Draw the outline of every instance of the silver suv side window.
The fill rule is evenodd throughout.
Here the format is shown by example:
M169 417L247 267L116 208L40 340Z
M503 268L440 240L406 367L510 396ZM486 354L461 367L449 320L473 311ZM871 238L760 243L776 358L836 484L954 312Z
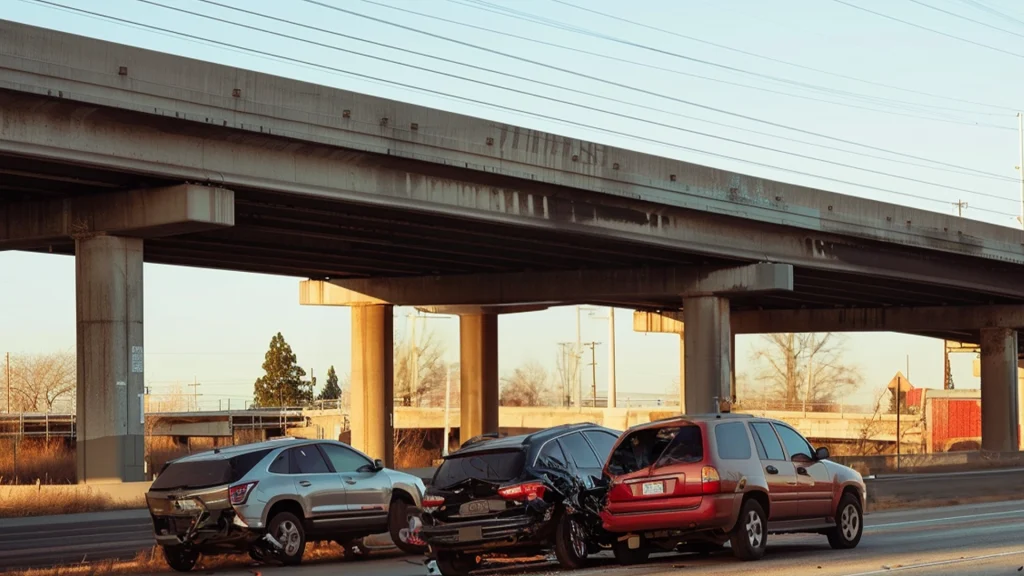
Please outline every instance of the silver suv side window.
M370 464L371 462L350 449L334 444L321 444L320 446L332 464L336 472L341 473L345 473L356 472L361 468Z
M327 464L316 445L307 445L289 449L293 454L294 464L298 474L322 474L330 472Z
M284 450L273 461L268 470L270 473L286 475L291 473L290 466L291 459L289 450Z

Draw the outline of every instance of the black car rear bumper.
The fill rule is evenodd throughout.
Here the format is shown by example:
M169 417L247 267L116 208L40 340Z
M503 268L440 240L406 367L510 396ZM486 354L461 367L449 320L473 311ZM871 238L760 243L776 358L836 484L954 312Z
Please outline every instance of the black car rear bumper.
M503 548L516 548L526 546L538 546L544 543L548 521L528 516L523 517L487 519L435 525L424 525L421 529L420 535L434 551L448 551L457 550L461 552L494 551Z

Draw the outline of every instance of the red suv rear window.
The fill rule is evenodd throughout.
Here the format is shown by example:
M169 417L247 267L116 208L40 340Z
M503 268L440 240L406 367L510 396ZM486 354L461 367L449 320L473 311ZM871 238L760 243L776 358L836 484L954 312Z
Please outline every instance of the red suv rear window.
M609 458L608 472L616 476L630 473L645 469L656 463L660 466L683 463L696 463L704 460L702 430L694 425L641 429L626 435Z

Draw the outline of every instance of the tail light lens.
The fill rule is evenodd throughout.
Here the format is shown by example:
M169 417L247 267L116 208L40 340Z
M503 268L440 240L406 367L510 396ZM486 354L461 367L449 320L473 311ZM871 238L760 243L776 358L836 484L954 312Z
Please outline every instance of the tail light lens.
M424 508L431 509L437 508L444 505L446 499L442 496L436 495L425 495L422 500L422 504Z
M531 482L504 487L498 490L498 494L503 498L507 500L524 500L531 501L536 499L543 498L547 488L545 484L541 482Z
M705 494L715 494L721 492L721 486L720 477L717 469L711 466L704 466L701 471L702 491Z
M259 482L254 481L244 484L234 486L229 488L229 499L232 506L245 504L250 494L255 488Z

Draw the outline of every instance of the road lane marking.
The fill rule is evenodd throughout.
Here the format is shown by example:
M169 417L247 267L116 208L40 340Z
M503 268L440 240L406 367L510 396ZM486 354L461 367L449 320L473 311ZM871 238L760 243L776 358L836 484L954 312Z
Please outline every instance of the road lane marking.
M865 531L874 529L901 526L909 526L923 524L953 521L964 520L969 520L1002 516L1024 515L1024 510L1015 510L1011 511L1007 511L967 515L963 515L921 520L895 522L865 526Z
M898 571L944 566L981 560L985 560L1024 554L1024 549L1015 551L976 556L966 557L950 560L928 562L909 565L902 565L884 568L872 571L849 574L844 576L868 576L880 574L885 574Z

